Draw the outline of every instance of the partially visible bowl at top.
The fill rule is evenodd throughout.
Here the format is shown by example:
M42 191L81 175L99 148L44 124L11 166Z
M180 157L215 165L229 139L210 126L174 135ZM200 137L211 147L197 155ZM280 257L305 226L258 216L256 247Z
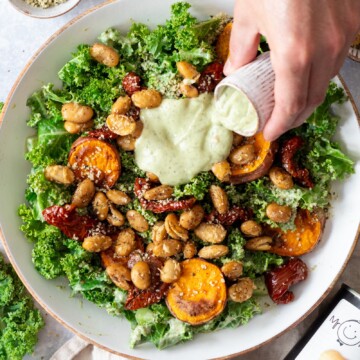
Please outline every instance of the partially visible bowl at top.
M27 4L25 0L9 0L10 4L16 8L17 10L26 15L37 18L43 18L43 19L56 17L65 14L71 10L79 4L81 0L68 0L62 3L48 7L48 8L37 7Z

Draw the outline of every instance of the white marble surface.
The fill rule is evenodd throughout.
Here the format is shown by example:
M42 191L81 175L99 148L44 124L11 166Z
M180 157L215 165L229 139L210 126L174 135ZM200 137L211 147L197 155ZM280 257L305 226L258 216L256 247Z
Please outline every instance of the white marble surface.
M2 17L0 31L0 102L5 100L19 73L40 45L54 32L74 17L92 6L102 3L104 0L82 0L79 6L70 12L60 17L47 20L39 20L24 16L16 11L7 0L0 0L0 13ZM358 271L358 266L360 258L360 243L359 243L346 269L333 290L321 306L316 310L305 320L296 327L269 344L251 353L238 357L242 360L256 360L260 359L277 360L282 359L304 333L316 316L326 305L343 281L356 290L360 292L360 279ZM50 316L44 312L46 325L40 334L40 339L34 354L25 359L47 360L56 350L74 335L67 330ZM341 72L357 103L358 108L360 108L360 64L347 59ZM0 252L5 252L0 242Z

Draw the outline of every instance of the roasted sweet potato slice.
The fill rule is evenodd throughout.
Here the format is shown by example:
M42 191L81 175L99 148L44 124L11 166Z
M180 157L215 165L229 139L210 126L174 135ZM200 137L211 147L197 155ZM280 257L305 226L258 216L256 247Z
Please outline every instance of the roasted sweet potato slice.
M232 27L232 21L225 26L223 30L218 37L216 44L215 50L218 58L222 63L225 63L229 55L230 51L230 39Z
M283 256L300 256L313 250L321 238L325 221L325 217L322 211L311 212L300 208L297 213L295 220L296 229L291 231L284 231L272 229L274 237L274 241L270 252Z
M75 141L71 148L69 156L69 164L75 175L78 180L83 180L86 178L90 178L99 186L110 188L115 184L119 177L121 172L121 163L119 154L116 148L107 142L95 138L87 137L82 137Z
M168 292L166 299L166 304L173 315L180 320L188 323L192 325L199 325L208 322L222 312L226 304L227 294L225 281L221 272L217 266L199 258L186 260L181 263L182 273L180 278L172 286Z
M251 137L245 138L242 145L249 144L253 144L255 148L256 159L247 164L243 165L232 165L231 170L230 182L234 184L239 184L251 181L259 178L266 174L270 168L273 163L275 154L276 154L278 147L277 142L270 142L265 140L261 131L255 135Z

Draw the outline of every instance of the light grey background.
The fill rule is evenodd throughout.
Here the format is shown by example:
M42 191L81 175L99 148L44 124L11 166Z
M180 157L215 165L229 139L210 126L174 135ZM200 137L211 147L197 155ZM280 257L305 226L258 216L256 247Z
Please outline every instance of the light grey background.
M92 6L102 3L104 0L82 0L79 6L70 12L60 17L47 20L34 19L18 13L7 0L0 0L1 23L0 30L0 101L5 101L17 77L30 58L49 36L74 17ZM346 269L333 290L320 307L313 312L310 316L296 327L272 342L251 353L237 358L243 360L257 360L261 359L274 360L281 360L301 337L309 326L330 300L343 282L360 292L360 278L359 274L360 246L359 242ZM44 312L46 327L41 331L40 340L32 357L25 357L28 359L47 360L63 343L74 335ZM347 59L340 73L345 80L359 108L360 108L360 63ZM4 252L2 245L0 243L0 252ZM234 342L242 340L234 338Z

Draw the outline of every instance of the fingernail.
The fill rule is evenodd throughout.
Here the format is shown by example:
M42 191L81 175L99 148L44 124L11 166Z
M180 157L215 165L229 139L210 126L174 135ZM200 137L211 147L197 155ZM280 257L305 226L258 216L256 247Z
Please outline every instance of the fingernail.
M265 140L271 142L275 140L276 140L277 137L275 136L269 131L264 130L263 132L263 136Z
M234 70L230 60L230 59L229 57L224 66L224 74L227 76L231 74Z

